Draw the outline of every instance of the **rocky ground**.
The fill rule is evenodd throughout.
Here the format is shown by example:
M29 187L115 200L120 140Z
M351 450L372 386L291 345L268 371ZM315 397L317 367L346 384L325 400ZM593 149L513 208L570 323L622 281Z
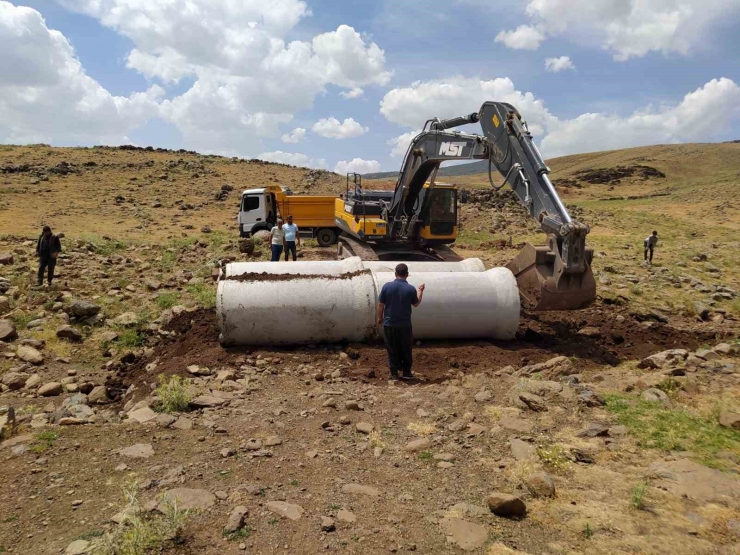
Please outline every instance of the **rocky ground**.
M94 217L54 228L67 233L54 288L31 288L35 269L33 221L19 220L19 230L0 237L0 553L351 553L608 554L734 554L740 552L740 391L736 262L720 254L732 245L716 234L665 245L653 267L641 265L634 252L607 234L593 233L600 298L588 311L523 315L515 342L431 342L416 346L416 383L389 382L381 345L336 345L281 349L222 349L218 343L212 272L219 262L243 258L229 224L228 200L206 200L191 213L163 197L164 208L182 213L177 226L104 230ZM462 211L468 236L456 250L498 264L511 257L533 230L516 206L493 194L472 192ZM21 217L29 194L13 193L2 215ZM584 204L582 216L611 226L612 217L599 206ZM122 195L135 207L150 202L150 187ZM330 258L333 254L310 244L301 251L303 259ZM69 214L82 208L58 195L56 209ZM196 155L132 151L121 155L145 157ZM117 168L132 163L109 154L106 163ZM14 187L31 175L6 172ZM211 190L221 190L223 168L220 177L206 180ZM167 195L181 197L177 178ZM56 167L31 149L43 167ZM303 180L306 170L294 170L292 179ZM268 172L289 172L289 168L267 166ZM587 181L578 191L594 196ZM252 259L265 259L260 245ZM21 155L6 164L24 165Z

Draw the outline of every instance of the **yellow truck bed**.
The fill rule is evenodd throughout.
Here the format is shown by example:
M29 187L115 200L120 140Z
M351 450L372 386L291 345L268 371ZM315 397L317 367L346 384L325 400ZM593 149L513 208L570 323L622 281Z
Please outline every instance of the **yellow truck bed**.
M305 196L295 195L289 196L282 193L276 193L276 200L281 217L286 219L288 215L293 216L294 222L302 229L314 228L335 227L334 214L334 205L336 197L328 196Z

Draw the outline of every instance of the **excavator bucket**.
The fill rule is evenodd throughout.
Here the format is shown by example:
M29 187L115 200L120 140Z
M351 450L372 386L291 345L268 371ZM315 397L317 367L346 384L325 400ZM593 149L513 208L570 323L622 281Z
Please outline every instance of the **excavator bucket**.
M506 266L516 276L523 307L529 310L538 311L575 310L588 307L596 297L595 280L590 266L593 255L593 250L587 247L584 253L585 264L582 272L567 272L557 248L557 242L552 236L546 245L537 247L527 243L514 260Z

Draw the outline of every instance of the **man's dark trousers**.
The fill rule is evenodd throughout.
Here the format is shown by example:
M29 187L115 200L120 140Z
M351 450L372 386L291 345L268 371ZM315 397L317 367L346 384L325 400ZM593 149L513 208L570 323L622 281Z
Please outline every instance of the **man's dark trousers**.
M402 327L384 326L384 340L388 355L390 371L392 375L397 375L399 372L406 373L410 372L413 361L412 355L413 345L413 334L412 327Z
M292 254L293 261L296 261L297 257L296 241L285 241L285 261L289 261L289 254L293 253Z
M42 285L45 271L48 267L48 283L51 284L54 276L54 271L56 263L56 259L49 255L42 255L39 259L38 280L38 284Z

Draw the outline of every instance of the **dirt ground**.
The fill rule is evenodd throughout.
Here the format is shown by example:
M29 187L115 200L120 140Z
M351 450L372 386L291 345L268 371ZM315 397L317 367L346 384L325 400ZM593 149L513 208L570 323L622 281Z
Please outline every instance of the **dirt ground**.
M642 229L676 230L705 181L674 170L693 154L683 145L554 160L555 172L577 183L564 195L574 212L591 223L598 298L588 310L523 314L514 341L421 342L414 347L414 382L390 382L382 344L323 344L282 348L223 348L219 343L212 268L231 260L266 260L263 246L249 259L238 252L233 219L238 190L277 180L311 193L339 192L342 178L292 167L171 152L1 147L0 162L0 260L13 260L0 266L0 334L15 329L0 340L0 554L51 554L426 553L565 555L733 555L740 552L740 306L736 291L740 282L731 229L739 223L734 210L707 209L701 234L666 237L652 266L641 264ZM472 190L461 210L463 234L455 249L462 257L480 256L489 267L508 261L535 231L511 197ZM55 287L33 288L35 235L41 221L65 233ZM737 167L727 145L694 145L716 163L723 188ZM612 195L652 194L671 189L664 214L636 201L604 201ZM179 377L185 405L167 412L163 385ZM333 259L334 253L307 241L300 259ZM513 495L516 515L502 513L495 496ZM169 494L178 499L177 523L164 502ZM215 198L226 182L236 185L223 201ZM617 225L623 214L633 236ZM223 529L241 511L235 527Z

